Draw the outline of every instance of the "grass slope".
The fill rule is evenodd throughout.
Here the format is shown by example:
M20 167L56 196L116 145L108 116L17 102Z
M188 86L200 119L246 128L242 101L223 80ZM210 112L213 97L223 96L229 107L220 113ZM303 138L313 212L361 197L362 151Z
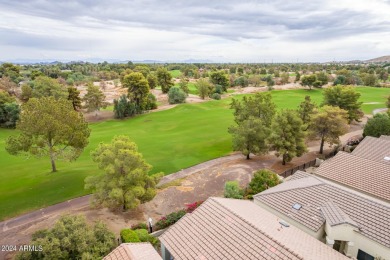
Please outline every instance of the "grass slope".
M232 111L228 109L231 99L195 104L183 104L172 109L143 115L123 121L115 120L91 124L90 128L92 129L89 146L77 161L72 163L58 162L59 172L52 174L50 170L50 164L47 158L42 159L15 157L8 154L4 149L4 142L9 135L14 134L14 130L0 129L0 220L20 214L24 212L43 207L86 194L84 187L84 180L86 176L99 173L95 163L93 163L89 155L91 150L95 149L99 142L109 142L113 136L122 134L130 136L137 144L147 161L154 166L153 173L162 171L166 174L227 154L231 151L231 138L227 131L228 126L233 123ZM296 108L306 95L310 95L317 104L321 103L322 97L321 90L289 90L287 91L272 91L273 99L279 108ZM362 88L357 89L362 94L361 101L365 103L374 102L379 102L379 104L363 105L364 112L369 113L376 108L384 107L385 98L390 94L390 89ZM242 98L241 94L235 98Z

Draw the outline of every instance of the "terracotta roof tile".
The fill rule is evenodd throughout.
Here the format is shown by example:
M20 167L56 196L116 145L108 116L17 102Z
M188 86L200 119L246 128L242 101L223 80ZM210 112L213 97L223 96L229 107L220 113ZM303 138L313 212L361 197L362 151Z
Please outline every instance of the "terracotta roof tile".
M326 220L326 221L330 226L334 226L342 224L348 224L352 225L356 227L359 227L357 223L351 219L348 215L337 206L332 200L325 202L320 208L323 215Z
M381 135L380 138L381 139L385 140L389 140L390 142L390 136L385 135Z
M390 165L390 136L388 139L384 138L377 138L368 136L364 138L364 140L353 150L352 154L356 156L383 163ZM389 160L385 160L384 157L389 157Z
M105 257L102 259L107 260L163 260L160 256L150 243L123 243L120 245L109 254Z
M346 214L348 218L359 226L361 234L387 247L390 247L390 203L384 202L376 202L375 199L369 199L369 196L358 195L356 192L344 187L328 182L318 185L307 186L302 185L302 188L295 188L300 185L293 182L299 182L304 183L309 182L313 182L313 178L317 179L319 178L306 173L299 171L294 174L306 175L306 177L288 181L269 189L267 193L261 193L254 196L254 199L262 203L287 216L314 231L318 231L325 223L325 218L323 214L324 205L331 199L333 204L337 206L339 210ZM299 210L294 210L292 207L294 203L299 203L303 207ZM283 191L272 192L277 186L284 186ZM288 189L291 185L292 189Z
M200 255L207 259L319 259L348 259L309 235L292 226L282 228L278 218L250 201L218 198L210 198L192 213L188 214L165 232L160 239L175 259L200 259Z
M381 163L360 157L344 152L340 152L334 157L323 162L315 172L315 174L325 178L339 183L386 200L390 201L390 164Z

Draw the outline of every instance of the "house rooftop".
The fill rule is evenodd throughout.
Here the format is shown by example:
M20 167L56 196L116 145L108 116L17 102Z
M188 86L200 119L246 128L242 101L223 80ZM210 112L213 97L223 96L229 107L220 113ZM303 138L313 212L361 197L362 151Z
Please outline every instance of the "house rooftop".
M160 256L150 243L123 243L120 245L109 254L105 257L102 259L107 260L162 260L161 256Z
M385 246L390 248L390 203L376 199L364 194L359 195L359 192L326 180L298 170L291 179L254 196L255 200L277 211L316 232L324 225L326 221L334 225L346 222L357 227L356 231L369 238ZM292 207L296 202L302 206L298 211ZM313 185L305 185L310 182Z
M390 142L390 136L385 135L381 135L380 138L380 139L385 140L389 140Z
M382 163L385 163L390 166L390 137L386 138L385 136L381 136L381 138L377 138L369 136L368 136L363 139L363 141L353 150L352 155ZM389 156L389 160L384 159Z
M294 259L348 259L348 258L307 234L260 207L250 201L211 197L192 213L186 215L174 225L169 228L159 239L175 259Z
M360 157L344 152L340 152L334 157L327 160L316 170L314 174L349 187L385 200L390 201L390 163L383 163Z

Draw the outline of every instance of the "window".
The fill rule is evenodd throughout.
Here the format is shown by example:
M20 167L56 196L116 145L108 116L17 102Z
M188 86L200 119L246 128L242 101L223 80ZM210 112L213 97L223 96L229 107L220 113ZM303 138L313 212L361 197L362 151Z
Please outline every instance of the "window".
M374 257L367 253L359 249L358 252L357 259L360 260L374 260Z
M295 203L292 207L297 210L300 210L302 206L298 203Z

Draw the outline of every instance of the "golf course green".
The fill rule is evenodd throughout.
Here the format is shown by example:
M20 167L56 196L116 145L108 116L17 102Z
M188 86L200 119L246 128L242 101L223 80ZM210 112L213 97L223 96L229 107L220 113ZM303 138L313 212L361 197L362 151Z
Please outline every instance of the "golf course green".
M4 144L7 137L16 134L15 130L0 129L0 221L14 216L63 201L69 199L89 193L84 190L84 180L87 176L100 173L96 165L90 158L90 151L96 148L99 142L108 142L116 135L127 135L136 143L146 159L153 167L152 173L161 172L169 174L190 166L231 153L231 137L227 132L227 127L233 123L232 111L228 108L232 98L228 98L218 101L212 101L196 104L183 104L168 110L153 113L149 113L125 120L112 120L90 124L91 134L88 147L76 162L58 162L58 172L50 173L50 162L48 158L37 159L11 156L4 150ZM310 95L317 104L321 104L322 96L321 90L316 89L311 91L303 90L272 91L273 99L279 108L296 108L306 95ZM361 93L362 109L366 114L370 114L373 109L385 107L385 99L390 93L390 89L361 87L356 90ZM242 95L236 97L241 99Z

